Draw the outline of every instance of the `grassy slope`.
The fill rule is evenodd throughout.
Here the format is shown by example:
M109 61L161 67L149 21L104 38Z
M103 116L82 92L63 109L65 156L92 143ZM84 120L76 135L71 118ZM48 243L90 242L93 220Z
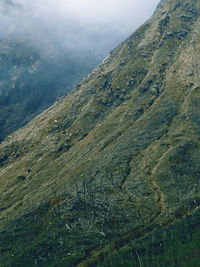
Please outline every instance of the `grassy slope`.
M66 219L66 215L61 204L60 209L51 207L51 211L49 212L50 206L46 204L34 212L25 215L19 220L14 221L13 223L8 225L0 235L1 245L0 253L1 257L1 266L35 266L36 263L40 266L90 266L99 263L100 266L194 266L198 266L200 245L199 241L200 235L200 225L199 210L181 220L177 220L172 224L168 224L161 226L155 224L149 232L143 237L137 236L136 230L132 239L131 237L125 242L115 233L110 233L110 237L104 236L99 232L95 231L94 227L87 233L77 231L78 224L78 217L82 219L82 226L89 221L88 217L84 215L80 203L77 209L79 216L75 213L67 214L69 219ZM109 242L108 248L103 246L94 253L94 249L100 241L103 245ZM85 250L88 245L93 248L92 255L90 250ZM77 223L73 225L73 219ZM108 224L105 228L111 228Z
M65 265L76 264L89 266L105 260L103 264L114 261L111 254L117 249L124 247L119 253L121 263L125 261L124 253L131 265L132 259L128 256L132 250L131 242L136 248L134 258L136 262L142 251L142 244L137 240L153 232L160 225L164 227L173 222L198 209L200 201L199 190L199 175L200 171L199 142L200 121L198 103L200 95L199 82L199 61L200 38L198 29L199 17L199 3L183 1L181 6L177 1L168 1L154 16L127 40L119 46L101 66L77 87L69 96L57 103L26 126L15 133L0 146L0 181L1 205L0 222L3 234L12 239L5 246L10 246L10 250L3 251L4 262L21 263L33 260L43 264L62 264L62 259ZM169 258L176 244L172 243L172 250L159 254L161 258ZM32 239L28 237L23 250L20 242L30 231ZM153 261L149 253L144 251L144 260ZM199 237L198 228L194 235L194 247ZM19 244L15 245L17 233ZM28 218L23 217L24 212ZM180 227L178 223L176 232ZM183 247L187 246L187 241Z

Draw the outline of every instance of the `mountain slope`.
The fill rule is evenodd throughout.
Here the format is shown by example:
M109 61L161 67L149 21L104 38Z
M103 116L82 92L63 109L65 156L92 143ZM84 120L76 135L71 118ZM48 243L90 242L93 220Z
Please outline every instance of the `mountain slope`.
M8 138L0 145L0 187L1 203L0 223L2 228L1 237L11 241L2 246L2 257L5 263L16 264L20 262L26 264L51 266L92 266L104 260L105 266L113 266L106 263L107 257L120 249L133 244L132 249L135 253L130 260L129 264L135 260L135 265L140 267L140 258L150 241L146 241L139 247L140 241L155 233L163 247L162 263L173 266L174 262L168 263L171 252L166 250L166 244L170 239L163 239L163 233L167 235L168 224L173 226L173 237L181 229L175 220L182 220L184 226L184 219L189 226L188 231L193 227L194 233L187 234L185 226L185 235L190 238L189 242L199 240L199 206L200 200L199 189L200 183L199 178L200 168L199 147L200 113L198 105L200 96L199 78L199 52L200 46L199 23L200 4L195 1L168 1L161 2L153 17L142 26L129 38L113 51L107 59L68 96L58 102ZM189 266L195 266L192 261L200 247L192 244L187 258ZM155 252L147 253L151 267L158 259ZM152 247L156 250L159 244L151 239ZM26 246L23 250L19 248L24 237ZM15 246L16 237L19 243ZM161 235L156 233L161 230ZM29 240L27 233L31 236Z

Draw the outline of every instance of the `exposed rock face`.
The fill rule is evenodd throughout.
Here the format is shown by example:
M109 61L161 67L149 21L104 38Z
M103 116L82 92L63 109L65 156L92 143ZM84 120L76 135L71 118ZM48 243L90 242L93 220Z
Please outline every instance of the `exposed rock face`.
M57 214L62 224L66 223L68 243L76 247L76 264L83 266L90 266L113 250L108 244L118 240L118 249L131 240L135 240L151 231L153 226L163 225L199 209L200 199L200 164L199 149L200 117L198 104L200 96L199 52L200 44L199 24L200 3L196 1L170 1L162 1L162 7L157 9L153 17L111 53L110 57L87 78L75 88L71 94L54 105L32 121L25 127L12 134L0 147L0 185L1 205L0 222L3 230L6 222L11 222L29 211L46 207L44 221L50 220L53 207L58 210ZM70 257L62 263L70 265ZM67 250L72 254L73 248L69 246ZM80 245L78 246L75 240L78 236ZM43 225L46 233L51 230ZM23 176L26 179L16 179Z

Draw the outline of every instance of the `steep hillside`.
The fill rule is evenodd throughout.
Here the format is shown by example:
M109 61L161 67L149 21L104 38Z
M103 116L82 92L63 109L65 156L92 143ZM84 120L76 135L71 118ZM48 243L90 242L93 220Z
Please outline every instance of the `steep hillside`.
M69 95L58 102L8 138L0 146L0 204L1 246L0 251L2 265L21 266L97 266L159 266L199 266L199 248L200 162L199 152L200 144L200 112L199 108L200 92L199 82L200 42L199 24L200 20L200 2L193 0L168 0L162 1L152 18L143 25L129 38L116 48L106 60Z
M41 48L37 47L30 41L26 39L19 39L12 38L0 40L0 112L1 116L0 121L0 142L13 131L24 125L34 117L55 102L57 98L67 93L90 72L95 68L100 61L101 56L89 55L82 56L80 52L62 50L59 54L55 51L51 52L45 51L41 43Z

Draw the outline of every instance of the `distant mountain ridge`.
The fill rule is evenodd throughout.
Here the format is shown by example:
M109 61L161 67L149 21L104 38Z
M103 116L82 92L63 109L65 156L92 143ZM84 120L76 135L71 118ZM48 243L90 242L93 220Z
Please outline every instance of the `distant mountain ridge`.
M36 9L32 15L31 6L31 1L0 1L0 12L1 16L0 21L2 25L0 32L0 112L1 116L0 121L0 142L2 142L9 134L23 126L36 116L55 102L60 97L66 94L85 77L96 68L116 45L118 41L122 39L122 33L118 33L112 28L106 28L100 24L94 25L82 25L63 18L57 23L50 23L50 18L46 20L45 15L41 12L38 20ZM27 24L29 14L30 16L29 20Z
M90 72L95 68L99 61L98 57L86 55L84 57L79 51L75 52L65 51L60 56L56 54L56 51L49 52L39 48L39 46L35 46L30 40L23 38L11 38L0 40L0 112L1 116L0 121L0 142L7 136L15 130L21 127L37 115L56 101L55 100L67 93Z
M9 265L75 266L198 266L200 259L199 255L200 189L200 138L200 111L199 107L200 95L200 75L199 70L200 52L200 2L193 0L169 0L163 2L151 18L113 51L108 58L85 79L67 96L42 113L24 127L9 136L0 146L0 227L1 255L3 266Z

